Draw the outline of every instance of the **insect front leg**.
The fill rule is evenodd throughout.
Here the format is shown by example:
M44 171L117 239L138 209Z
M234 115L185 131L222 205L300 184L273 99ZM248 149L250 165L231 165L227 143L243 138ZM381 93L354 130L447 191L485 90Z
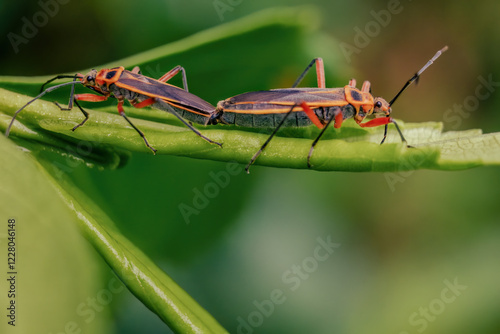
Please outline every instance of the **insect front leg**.
M75 104L79 109L85 117L83 121L72 128L72 131L74 131L81 126L84 125L89 118L89 113L84 110L78 102L78 101L97 102L101 102L107 100L108 96L104 95L86 94L78 94L73 96L73 97L74 98L69 101L76 103ZM62 110L71 110L73 106L72 103L69 103L67 108L65 108L61 106L56 102L54 103Z
M365 123L358 123L359 126L364 127L374 127L378 126L385 125L384 134L383 138L380 144L383 144L387 137L388 125L390 123L394 124L398 132L403 143L407 144L407 142L400 129L396 121L391 117L380 117L369 121ZM406 146L410 147L409 145Z
M61 110L71 110L73 105L75 86L76 85L72 85L69 98L68 107L66 108L61 107L58 102L54 102L60 109ZM44 83L41 88L41 92L44 91L44 87L51 82L59 79L69 77L66 75L61 75L53 78ZM83 75L79 73L73 76L72 76L74 82L83 77Z
M73 95L74 85L71 94L70 100L67 107L62 106L57 102L53 102L60 110L67 111L72 110L73 106L73 102L77 106L84 116L85 117L83 121L71 129L74 131L81 126L85 124L89 117L89 114L81 106L77 101L100 102L107 100L108 96L103 95L103 96L92 94L81 94Z
M13 116L9 124L6 129L5 133L6 137L8 137L10 133L11 129L18 114L28 106L39 99L40 98L44 95L52 91L60 88L64 86L71 85L82 84L82 82L78 81L72 81L72 82L60 84L46 89L42 91L39 95L32 99L16 111ZM47 81L50 82L57 79L58 78Z

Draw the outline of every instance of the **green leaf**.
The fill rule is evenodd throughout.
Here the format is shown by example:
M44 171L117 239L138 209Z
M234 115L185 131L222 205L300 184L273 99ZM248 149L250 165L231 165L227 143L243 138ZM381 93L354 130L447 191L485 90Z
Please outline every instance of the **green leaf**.
M419 169L423 168L448 170L470 168L475 166L500 164L500 133L483 135L479 130L448 132L442 132L442 123L425 123L405 124L401 122L401 127L412 149L401 143L396 131L390 125L390 134L385 144L379 145L383 132L383 127L373 128L359 128L353 121L346 121L341 129L330 129L329 133L316 146L311 162L314 170L331 171L397 171ZM119 115L95 110L90 111L92 116L85 126L72 132L71 128L83 119L79 112L75 110L65 113L65 118L61 119L61 111L54 104L43 101L39 101L26 108L20 119L26 128L14 127L12 134L19 138L35 139L45 144L53 145L54 137L46 137L45 132L59 138L90 142L102 151L109 152L112 148L138 152L150 152L140 137ZM225 143L222 149L201 139L167 113L156 110L149 110L147 116L158 121L132 120L146 135L151 144L158 150L158 154L167 154L222 161L235 161L246 164L268 137L270 133L258 133L241 128L223 125L203 128L203 134L215 141ZM290 129L281 132L281 136L276 136L255 163L275 167L298 168L307 168L306 158L310 148L312 139L318 134L318 130L311 127L303 129ZM4 90L0 90L0 109L11 116L17 106L25 103L30 99ZM0 119L0 126L5 129L9 117L3 115ZM139 116L138 112L128 108L126 112Z
M0 255L3 260L0 287L3 295L0 299L4 313L0 328L1 333L57 333L68 330L76 331L75 326L83 332L108 333L112 329L105 316L95 317L94 321L86 322L77 310L88 310L87 300L102 289L103 270L95 253L78 232L75 222L77 218L68 208L59 196L57 187L47 178L47 174L29 154L20 150L9 140L0 135L0 184L2 185L0 195ZM6 308L12 299L15 303L16 309L15 327L8 325L8 321ZM14 298L8 298L8 271L16 272ZM15 219L15 235L8 235L8 219ZM15 259L12 270L7 270L8 246L12 247L9 257ZM103 315L108 315L106 309Z
M62 199L78 219L78 224L82 233L135 296L154 312L174 331L180 333L227 333L216 320L193 299L164 272L153 263L148 257L117 230L111 220L88 198L76 188L60 179L58 183L54 182Z
M107 216L87 197L57 174L55 179L44 168L27 154L19 150L5 138L0 137L0 156L3 170L1 174L3 188L2 213L10 216L3 217L5 222L10 218L17 218L19 247L25 265L19 269L19 274L28 276L31 271L38 270L33 276L56 280L53 276L54 271L50 263L56 260L60 268L67 270L77 263L76 267L72 269L79 278L73 281L80 286L73 295L74 301L67 306L62 305L61 316L63 320L43 320L50 326L67 323L67 319L72 319L74 310L79 303L86 300L88 294L76 293L92 281L88 269L93 267L82 261L88 261L89 251L81 242L71 229L77 224L81 232L125 284L131 292L175 331L181 333L226 333L223 328L177 284L119 232ZM22 306L37 305L27 299L33 298L43 291L53 291L45 287L43 279L32 287L40 291L30 293L31 287L23 286ZM51 260L40 261L40 251L35 258L28 251L30 235L37 238L32 238L32 247L43 248L49 257L52 251L58 253ZM41 270L35 262L44 263L46 274L40 275ZM40 327L40 322L23 321L23 327L35 323ZM66 254L63 258L70 262L62 267L61 254ZM41 162L53 170L53 165ZM53 331L54 327L48 327L47 331ZM44 247L39 238L43 238ZM67 252L73 254L67 258ZM50 311L51 315L59 313ZM79 268L85 268L83 273ZM4 245L6 235L2 241ZM35 314L41 310L37 308ZM65 312L69 308L70 313Z

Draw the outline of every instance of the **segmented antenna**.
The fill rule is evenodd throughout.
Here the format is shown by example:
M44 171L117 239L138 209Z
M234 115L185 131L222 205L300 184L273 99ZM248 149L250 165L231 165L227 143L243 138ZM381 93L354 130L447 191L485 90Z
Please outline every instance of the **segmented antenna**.
M13 117L8 127L7 128L5 133L6 137L8 137L12 126L18 114L25 108L32 103L40 98L47 93L48 93L61 87L69 85L73 85L73 89L75 84L82 84L82 82L80 81L73 81L61 84L48 88L24 105L14 113Z
M435 62L437 58L441 56L441 54L448 50L448 46L445 46L440 50L422 67L413 77L409 79L403 87L389 103L389 106L392 106L394 103L404 90L405 90L416 80L418 80L419 76L431 65Z

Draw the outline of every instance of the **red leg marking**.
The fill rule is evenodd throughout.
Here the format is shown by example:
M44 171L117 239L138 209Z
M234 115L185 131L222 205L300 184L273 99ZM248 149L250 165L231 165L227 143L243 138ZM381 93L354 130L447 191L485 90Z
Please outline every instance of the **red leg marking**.
M364 83L363 83L361 91L364 92L369 93L370 91L370 87L371 85L369 81L364 81Z
M122 115L124 114L123 103L124 103L123 101L119 101L117 107L119 114Z
M388 117L378 117L380 118L376 118L365 123L357 123L362 127L374 127L378 126L385 125L392 122L392 118Z
M319 119L312 109L308 106L306 102L303 102L300 104L303 110L312 122L315 125L320 129L321 129L325 126L324 125Z
M138 103L131 101L129 102L136 108L143 108L151 105L155 103L156 101L156 99L154 98L149 98L145 100L139 103Z
M354 78L350 80L348 86L354 88L356 88L356 81Z
M182 73L182 75L183 87L185 91L189 91L188 88L187 80L185 71L183 67L179 65L177 66L165 74L160 78L158 80L161 82L166 82L172 78L174 76L181 71Z
M335 116L335 121L334 128L340 128L343 122L343 116L342 112L340 112L336 115Z
M158 79L158 81L165 82L166 82L176 75L182 68L181 66L177 66L171 70Z
M92 94L76 94L78 95L74 95L74 98L79 101L96 102L100 102L104 101L108 99L108 96L102 95L104 96Z
M317 58L316 60L316 64L317 80L318 88L326 88L325 79L324 66L322 58Z

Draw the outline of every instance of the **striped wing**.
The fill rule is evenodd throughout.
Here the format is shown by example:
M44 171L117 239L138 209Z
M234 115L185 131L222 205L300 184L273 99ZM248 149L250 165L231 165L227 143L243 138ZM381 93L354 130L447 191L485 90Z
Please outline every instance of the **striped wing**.
M329 89L319 88L291 88L289 89L277 89L265 91L260 91L244 93L219 102L219 106L226 112L263 114L272 113L283 113L288 112L293 105L305 102L312 108L339 106L343 106L348 104L345 99L344 88L333 88ZM300 111L303 109L298 106L295 110Z
M143 95L160 99L181 109L208 116L215 110L215 107L206 101L178 87L138 74L133 73L129 71L123 71L123 72L119 80L115 84L119 87L133 91Z

